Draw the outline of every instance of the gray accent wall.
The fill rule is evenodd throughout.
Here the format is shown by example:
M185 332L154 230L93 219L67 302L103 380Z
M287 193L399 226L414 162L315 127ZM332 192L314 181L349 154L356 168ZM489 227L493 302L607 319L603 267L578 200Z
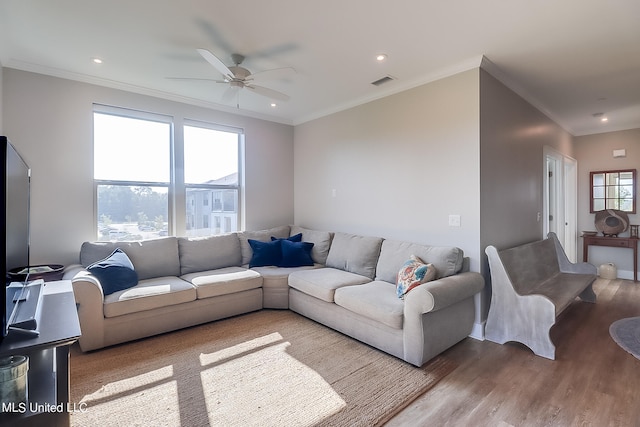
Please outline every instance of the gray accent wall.
M285 125L109 88L7 68L3 70L3 132L10 138L32 169L31 263L77 263L80 246L83 241L96 239L94 224L93 151L92 117L94 103L116 106L174 116L176 128L181 127L183 118L191 119L243 128L245 133L245 182L246 186L243 221L246 229L260 229L293 222L293 126Z
M480 74L480 115L481 209L481 246L494 245L500 250L543 238L543 222L538 220L538 212L543 213L544 178L544 147L549 146L567 157L572 157L572 135L565 130L482 68Z

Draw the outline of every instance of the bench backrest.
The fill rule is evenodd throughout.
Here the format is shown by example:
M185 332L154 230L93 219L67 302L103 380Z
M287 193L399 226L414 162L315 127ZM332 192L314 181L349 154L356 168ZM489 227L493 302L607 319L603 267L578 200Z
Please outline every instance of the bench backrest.
M514 288L519 294L523 295L527 294L538 285L560 271L554 242L548 238L543 240L530 243L505 250L499 251L499 255L503 265L512 282Z

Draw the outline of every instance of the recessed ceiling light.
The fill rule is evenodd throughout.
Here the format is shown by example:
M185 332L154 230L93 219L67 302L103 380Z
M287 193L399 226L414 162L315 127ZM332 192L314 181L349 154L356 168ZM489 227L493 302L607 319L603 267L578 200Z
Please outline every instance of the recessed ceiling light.
M92 57L92 62L96 64L102 64L103 62L103 60L99 58L95 57L93 59Z
M597 112L599 113L594 113L591 115L595 118L598 118L602 123L608 122L608 118L601 112Z
M376 55L376 60L379 62L385 61L387 59L387 55L382 53Z
M277 107L277 104L272 102L270 105L270 106L274 108Z

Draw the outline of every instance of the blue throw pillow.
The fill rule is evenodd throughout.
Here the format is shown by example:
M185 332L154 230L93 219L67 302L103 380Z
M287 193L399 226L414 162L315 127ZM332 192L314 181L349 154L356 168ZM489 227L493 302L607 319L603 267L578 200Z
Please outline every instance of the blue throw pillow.
M264 242L252 239L248 239L248 242L252 249L252 256L249 265L250 268L254 267L271 266L277 266L280 262L282 257L281 250L281 240L277 239L270 242Z
M120 248L116 248L107 258L96 262L87 267L87 270L98 278L102 286L104 295L107 295L136 286L138 282L138 276L131 261L126 254Z
M293 242L289 240L281 240L281 248L282 258L278 266L283 267L313 266L314 262L311 256L311 253L314 243L308 242Z
M271 240L273 241L280 240L287 240L293 242L301 242L302 240L302 233L298 233L298 234L291 236L287 238L278 238L271 236Z

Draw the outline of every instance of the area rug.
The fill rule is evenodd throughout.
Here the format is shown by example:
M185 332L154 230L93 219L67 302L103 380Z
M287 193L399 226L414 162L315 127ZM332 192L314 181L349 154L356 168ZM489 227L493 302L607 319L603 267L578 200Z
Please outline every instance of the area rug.
M618 345L638 359L640 359L640 317L633 317L631 318L625 318L612 323L609 330L611 336Z
M456 364L440 355L420 369L287 310L264 310L85 354L73 346L70 362L71 405L75 409L71 415L71 426L366 426L381 425L455 369Z

